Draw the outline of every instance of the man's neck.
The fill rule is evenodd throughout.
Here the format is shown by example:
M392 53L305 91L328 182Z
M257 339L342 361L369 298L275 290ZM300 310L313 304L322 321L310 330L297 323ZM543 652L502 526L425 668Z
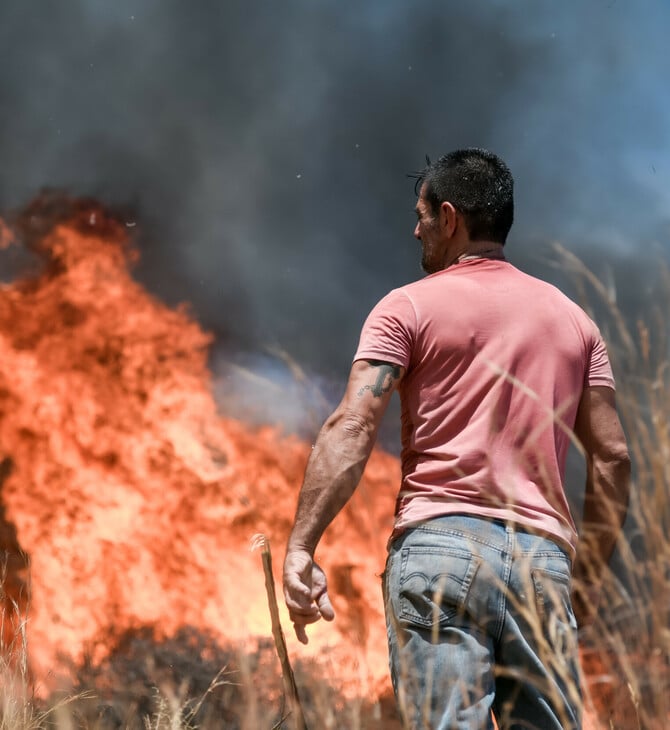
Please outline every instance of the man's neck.
M501 260L505 260L503 245L499 243L490 241L475 241L466 243L461 247L456 249L457 253L452 253L450 257L444 263L443 270L455 264L465 261L483 258Z
M457 257L454 263L458 263L473 259L484 258L505 260L503 245L497 242L485 241L478 241L470 244L466 250Z

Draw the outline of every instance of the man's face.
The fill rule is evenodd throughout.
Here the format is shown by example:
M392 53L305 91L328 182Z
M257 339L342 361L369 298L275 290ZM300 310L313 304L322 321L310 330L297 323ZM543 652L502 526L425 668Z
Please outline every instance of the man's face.
M413 234L422 243L422 254L421 265L423 270L429 274L442 270L444 263L444 244L441 234L439 216L435 214L425 197L425 183L421 190L415 209L417 216L417 224Z

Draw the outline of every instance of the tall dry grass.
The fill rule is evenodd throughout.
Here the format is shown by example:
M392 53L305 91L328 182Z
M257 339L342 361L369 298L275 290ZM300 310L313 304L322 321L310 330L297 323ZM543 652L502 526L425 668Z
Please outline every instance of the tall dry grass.
M651 300L643 315L631 318L619 309L615 289L604 285L599 277L572 253L557 245L558 264L571 275L578 288L582 306L597 320L606 339L617 379L617 404L627 437L633 465L633 485L627 520L613 560L606 566L604 592L596 621L580 636L584 651L584 669L592 675L587 684L587 700L596 704L607 727L659 730L670 727L670 332L667 316L670 311L670 270L660 267Z
M580 633L585 675L585 705L592 727L613 730L664 730L670 726L670 339L666 318L670 308L670 273L663 272L664 285L658 288L656 300L642 316L632 321L619 310L614 293L576 257L564 249L557 249L561 268L573 275L584 307L593 312L607 340L618 378L617 398L634 465L634 487L626 525L614 558L605 569L604 594L594 623ZM88 662L70 668L73 679L69 692L44 698L35 697L28 673L25 618L12 613L12 631L0 631L0 636L14 636L0 651L0 730L92 729L185 730L198 727L249 730L293 727L282 701L282 684L277 660L270 642L254 647L220 647L210 638L188 627L170 640L157 640L148 629L114 638L112 654L98 665ZM346 699L335 690L317 663L296 663L295 670L308 728L399 729L400 721L390 698L382 703ZM550 646L545 661L553 661Z

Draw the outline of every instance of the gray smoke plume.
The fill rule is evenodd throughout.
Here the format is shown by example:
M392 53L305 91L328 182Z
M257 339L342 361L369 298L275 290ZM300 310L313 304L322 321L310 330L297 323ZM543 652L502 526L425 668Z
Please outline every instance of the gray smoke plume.
M169 304L189 300L198 319L218 336L218 349L226 353L280 348L310 373L344 378L366 313L389 289L419 277L419 246L414 240L413 185L404 174L422 166L426 152L433 157L457 146L485 146L505 157L517 180L517 216L507 256L522 268L568 287L560 272L547 266L551 241L558 240L584 258L616 288L619 298L630 310L653 289L658 259L669 260L670 158L668 154L670 56L665 48L670 6L665 0L598 0L559 4L545 0L473 3L441 0L314 1L184 0L68 0L54 4L5 0L0 11L0 205L3 211L26 203L45 185L123 205L142 255L136 275Z

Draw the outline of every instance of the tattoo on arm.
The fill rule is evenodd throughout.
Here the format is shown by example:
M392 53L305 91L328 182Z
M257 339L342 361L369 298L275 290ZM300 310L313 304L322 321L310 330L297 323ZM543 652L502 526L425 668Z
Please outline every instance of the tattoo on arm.
M398 379L400 375L400 366L381 361L372 360L368 362L377 369L377 377L374 385L366 385L358 391L359 398L366 390L370 390L374 397L380 397L385 393L393 389L394 381Z

